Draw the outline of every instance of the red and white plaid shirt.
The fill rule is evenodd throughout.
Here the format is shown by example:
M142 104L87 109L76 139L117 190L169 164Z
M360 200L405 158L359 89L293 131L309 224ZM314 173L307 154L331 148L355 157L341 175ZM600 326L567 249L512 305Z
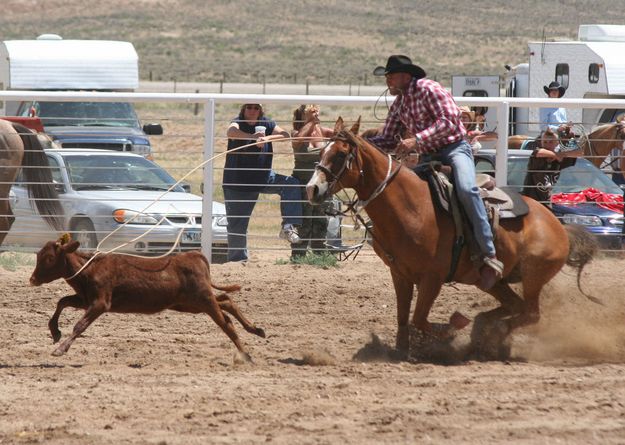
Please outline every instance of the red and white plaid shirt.
M395 149L405 130L417 138L417 150L421 153L431 152L448 145L464 139L466 131L460 119L461 112L450 93L437 82L425 78L420 79L413 79L405 93L397 97L390 108L384 127L383 133L370 139L372 143L387 151Z

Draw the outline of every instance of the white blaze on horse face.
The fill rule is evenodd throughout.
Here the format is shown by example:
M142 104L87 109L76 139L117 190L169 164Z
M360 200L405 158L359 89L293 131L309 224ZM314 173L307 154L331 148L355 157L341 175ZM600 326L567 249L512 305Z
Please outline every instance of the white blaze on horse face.
M307 197L310 202L314 202L326 194L328 187L327 179L325 173L317 169L307 184L306 189Z

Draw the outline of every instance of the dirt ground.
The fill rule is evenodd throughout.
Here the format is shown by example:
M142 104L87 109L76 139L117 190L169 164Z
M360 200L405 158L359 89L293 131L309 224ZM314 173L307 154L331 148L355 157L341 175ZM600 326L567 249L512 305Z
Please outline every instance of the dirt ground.
M395 301L389 274L382 262L369 251L337 268L323 269L310 266L278 264L272 253L256 254L248 264L213 265L212 269L215 282L242 284L241 292L233 296L247 316L267 331L267 339L256 338L237 327L255 362L250 365L235 361L234 347L207 316L166 312L155 316L108 314L97 320L63 357L55 357L47 323L58 299L70 291L63 281L36 288L29 286L30 266L0 273L0 335L5 339L0 350L0 443L111 444L301 443L305 444L442 443L625 443L625 309L620 272L625 269L625 259L600 258L587 268L581 281L585 290L603 300L605 307L590 302L577 291L573 271L565 269L547 288L542 299L543 318L537 326L520 331L512 337L512 358L506 361L479 361L445 357L396 361L389 352L395 336ZM430 320L444 324L456 309L471 318L496 306L490 297L469 286L447 287L436 302ZM65 338L81 313L68 308L59 321Z

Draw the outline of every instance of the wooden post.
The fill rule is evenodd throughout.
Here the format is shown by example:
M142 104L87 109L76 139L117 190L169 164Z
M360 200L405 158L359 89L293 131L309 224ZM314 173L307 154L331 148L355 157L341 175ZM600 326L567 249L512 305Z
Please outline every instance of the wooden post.
M197 116L199 112L199 103L196 102L194 108L194 116ZM199 94L199 89L196 89L196 94Z

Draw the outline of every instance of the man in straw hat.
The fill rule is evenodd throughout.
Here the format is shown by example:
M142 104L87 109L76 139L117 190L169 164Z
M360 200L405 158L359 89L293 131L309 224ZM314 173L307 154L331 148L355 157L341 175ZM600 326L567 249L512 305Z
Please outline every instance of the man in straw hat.
M480 197L475 180L475 168L471 148L465 139L466 131L460 119L461 113L451 94L435 81L425 78L426 74L421 67L414 65L409 57L402 55L393 55L388 58L386 66L378 66L372 73L377 76L384 76L390 93L397 96L389 111L382 134L371 138L371 142L383 149L389 151L394 150L401 157L413 152L431 157L453 167L456 189L460 200L471 222L476 240L481 251L483 264L480 268L481 279L479 284L482 289L490 289L502 277L503 263L497 259L491 230L484 205ZM415 136L405 139L400 138L404 130Z

